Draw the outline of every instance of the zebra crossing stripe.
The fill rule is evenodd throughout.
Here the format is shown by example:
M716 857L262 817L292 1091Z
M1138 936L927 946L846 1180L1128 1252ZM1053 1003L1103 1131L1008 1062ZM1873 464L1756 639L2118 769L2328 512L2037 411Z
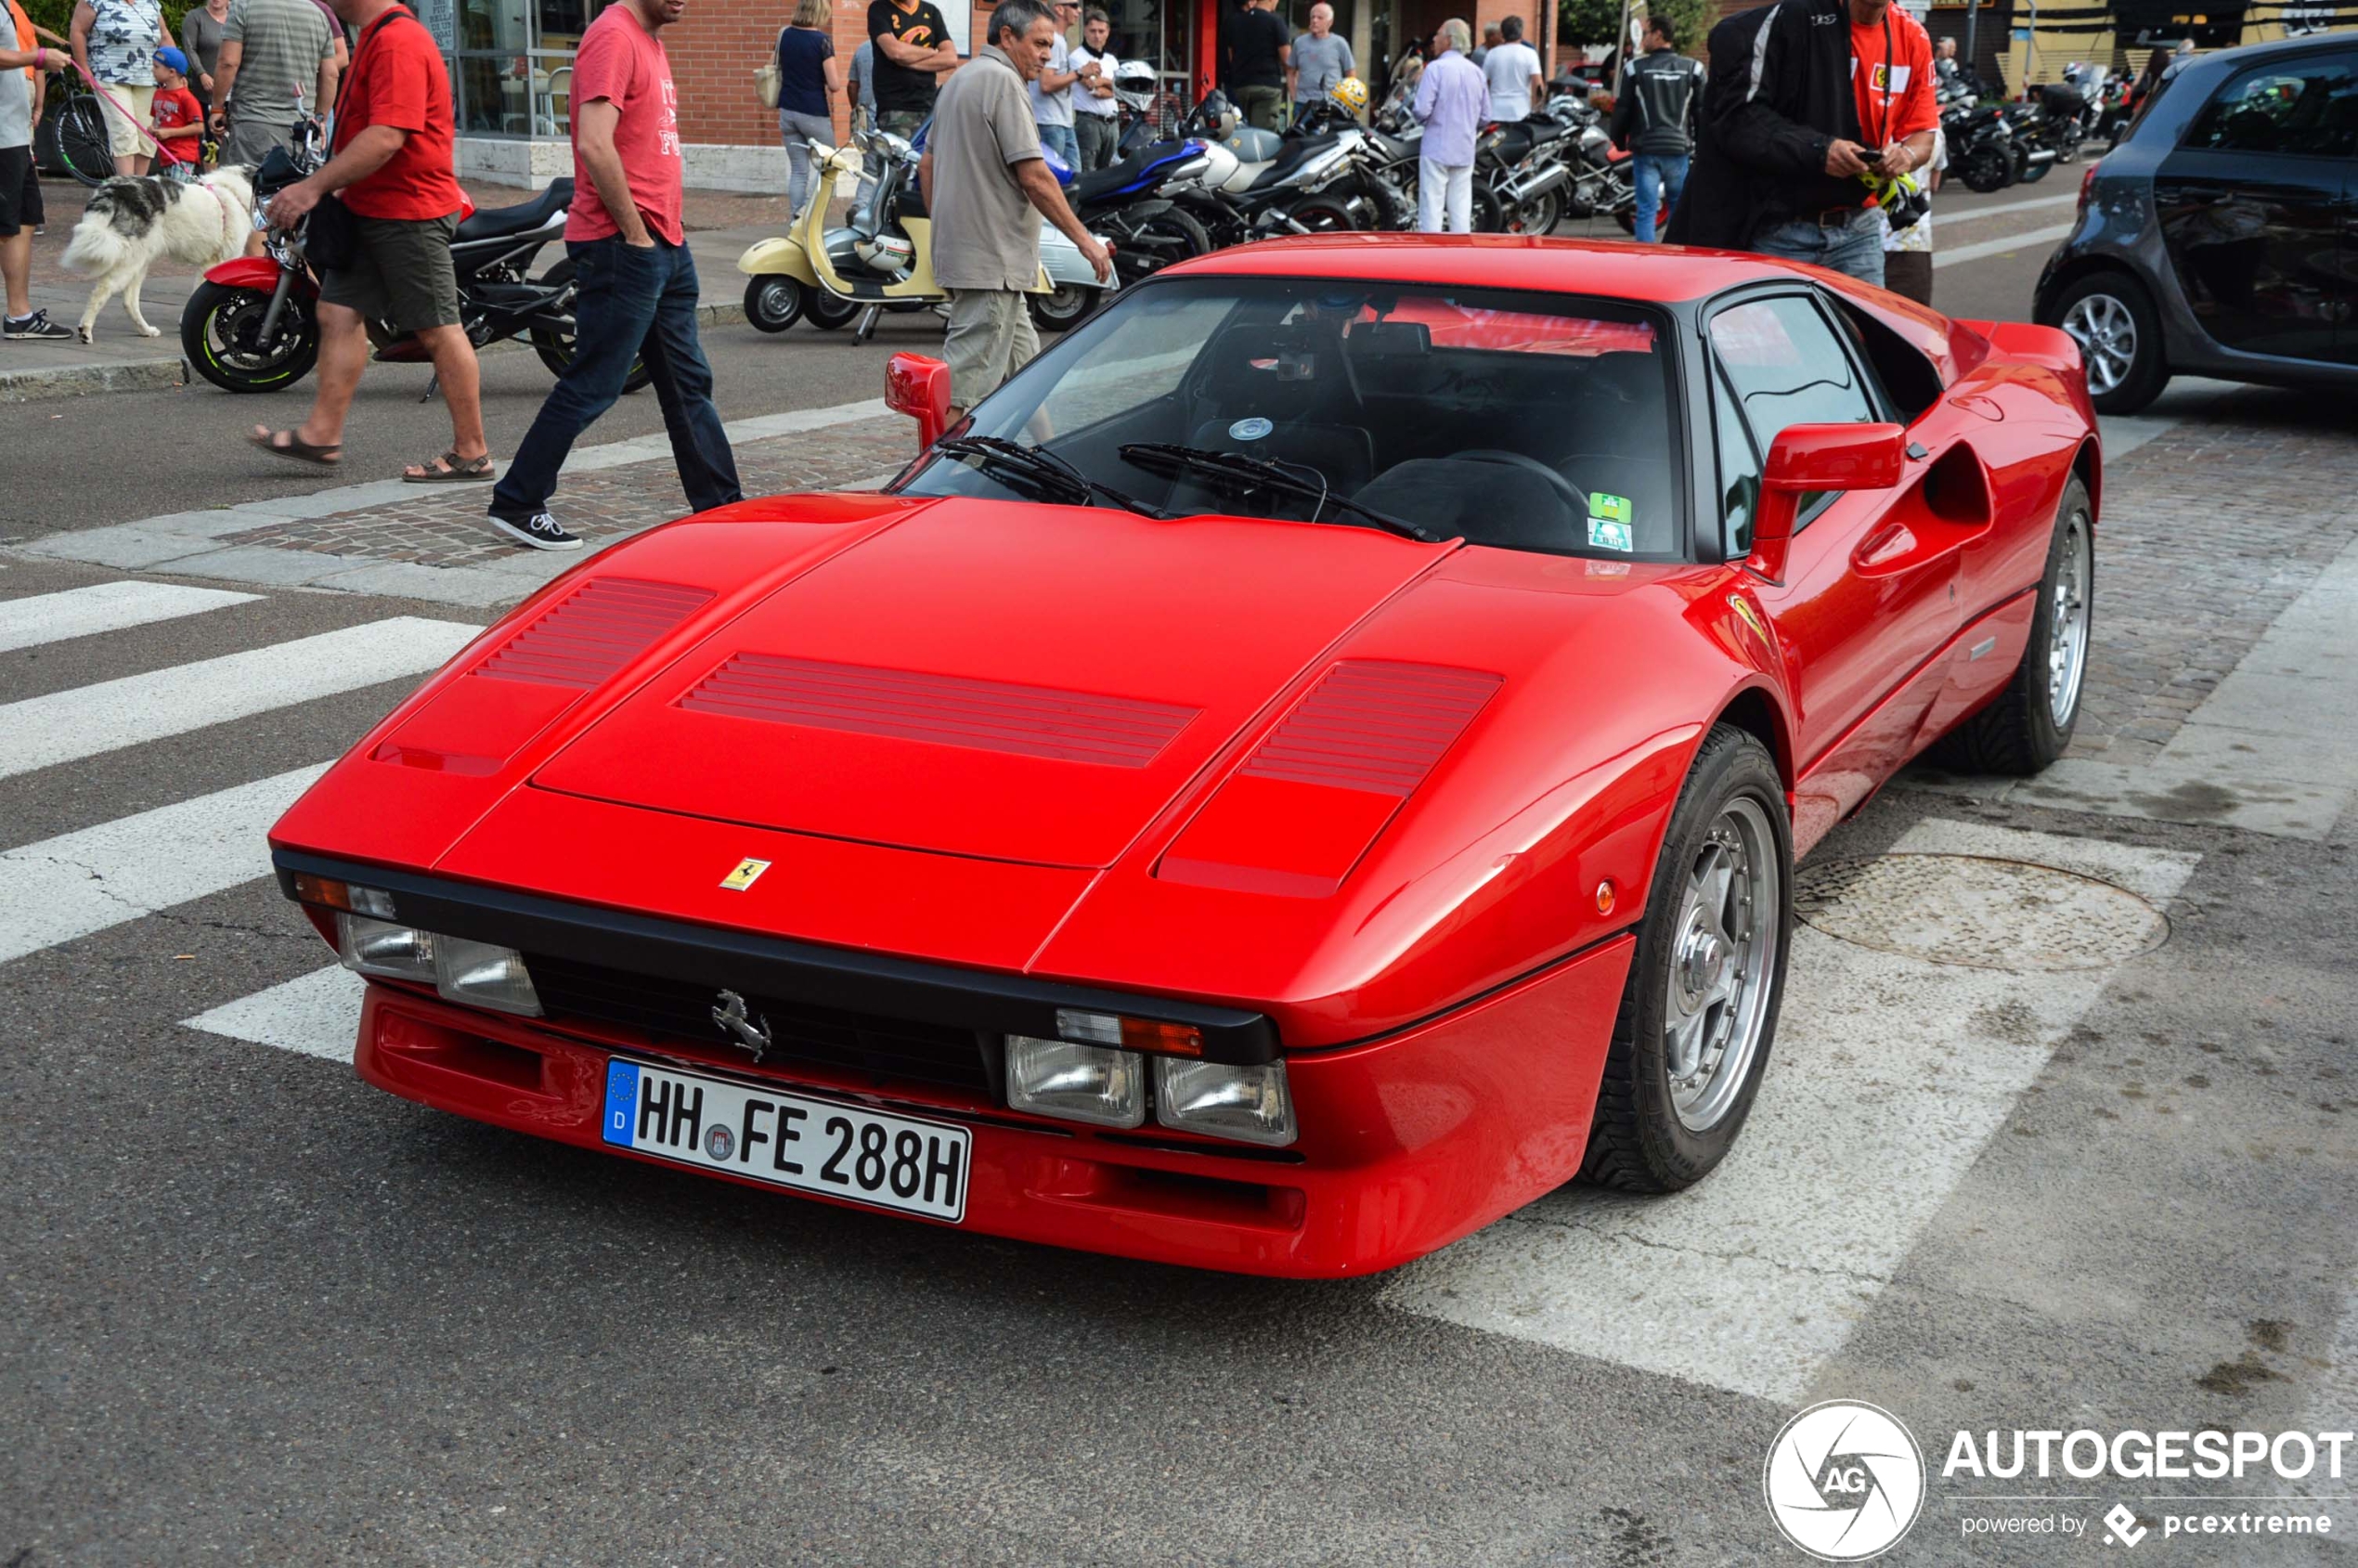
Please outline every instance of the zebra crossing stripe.
M271 824L330 764L322 762L0 852L0 883L8 892L0 901L0 964L206 896L268 874L266 834Z
M0 653L172 619L257 600L257 595L219 590L124 580L0 602Z
M395 617L0 706L0 779L433 669L482 630L469 624L411 617Z
M333 965L239 999L183 1021L183 1027L334 1061L348 1062L353 1058L365 980L339 965Z
M1389 1277L1381 1298L1391 1307L1787 1404L1801 1399L1903 1263L2077 1019L2096 1002L2116 970L2029 973L1950 965L1846 943L1797 923L1783 1009L1768 1069L1743 1134L1721 1168L1692 1189L1665 1198L1630 1198L1576 1183ZM2108 881L2159 903L2173 898L2200 857L2183 852L1936 820L1911 826L1892 852L1955 854L2031 862Z

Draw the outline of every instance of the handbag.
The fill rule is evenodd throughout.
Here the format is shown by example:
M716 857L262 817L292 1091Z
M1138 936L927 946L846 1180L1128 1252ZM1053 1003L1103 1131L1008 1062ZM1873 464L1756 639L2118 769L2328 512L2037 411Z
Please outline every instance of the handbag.
M754 73L758 96L764 109L775 110L778 106L782 92L782 72L780 63L780 51L783 45L784 32L783 28L771 56Z
M304 233L304 254L317 271L326 272L349 267L357 258L359 240L356 218L335 193L324 195L310 213Z

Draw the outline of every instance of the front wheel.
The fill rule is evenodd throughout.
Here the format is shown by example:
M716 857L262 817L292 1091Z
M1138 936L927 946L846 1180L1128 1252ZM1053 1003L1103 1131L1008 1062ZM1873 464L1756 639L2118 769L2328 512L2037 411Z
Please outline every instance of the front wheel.
M2143 287L2126 274L2100 271L2071 284L2058 299L2054 322L2079 343L2092 401L2100 414L2132 414L2151 404L2167 385L2170 372L2163 358L2163 342L2157 317Z
M1721 724L1707 733L1680 794L1657 862L1608 1053L1582 1171L1592 1182L1630 1193L1671 1193L1699 1182L1724 1159L1748 1116L1769 1054L1781 996L1792 928L1792 842L1782 782L1768 750L1747 731Z
M747 322L764 333L781 333L793 326L804 314L805 286L794 279L779 275L758 275L749 279L744 300L744 308Z
M193 290L181 315L182 347L187 360L210 383L234 394L279 392L304 378L315 366L318 349L318 331L311 303L292 289L266 343L260 333L271 299L268 292L228 287L206 279Z
M67 173L84 187L96 188L116 173L110 136L101 109L96 97L84 96L71 99L59 110L56 144L58 157Z
M538 325L530 330L530 342L545 367L553 374L563 376L574 361L577 338L575 331ZM574 275L573 260L568 256L557 262L535 282L544 287L555 288L570 284ZM634 357L622 390L625 395L645 387L653 379L642 359Z
M1959 770L2025 777L2038 773L2062 756L2076 728L2088 658L2092 617L2092 512L2084 486L2076 477L2064 489L2024 654L2011 681L1994 701L1950 732L1933 750L1934 759Z

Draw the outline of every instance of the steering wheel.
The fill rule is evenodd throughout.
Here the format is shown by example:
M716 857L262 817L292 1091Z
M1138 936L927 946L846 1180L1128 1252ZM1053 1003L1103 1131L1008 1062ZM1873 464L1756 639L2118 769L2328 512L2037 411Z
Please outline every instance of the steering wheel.
M1522 469L1543 477L1563 497L1575 518L1587 516L1588 496L1561 473L1539 460L1522 453L1498 448L1472 448L1457 452L1452 456L1460 460L1492 462Z

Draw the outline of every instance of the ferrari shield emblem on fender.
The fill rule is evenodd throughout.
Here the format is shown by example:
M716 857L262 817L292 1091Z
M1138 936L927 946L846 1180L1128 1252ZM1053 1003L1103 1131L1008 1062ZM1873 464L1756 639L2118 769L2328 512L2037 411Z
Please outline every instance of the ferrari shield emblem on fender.
M769 869L771 862L757 859L747 858L740 861L719 885L723 890L745 891Z
M715 1026L730 1037L731 1043L748 1052L758 1064L772 1043L771 1030L765 1017L749 1017L745 999L732 991L723 989L719 994L719 1004L708 1010Z

